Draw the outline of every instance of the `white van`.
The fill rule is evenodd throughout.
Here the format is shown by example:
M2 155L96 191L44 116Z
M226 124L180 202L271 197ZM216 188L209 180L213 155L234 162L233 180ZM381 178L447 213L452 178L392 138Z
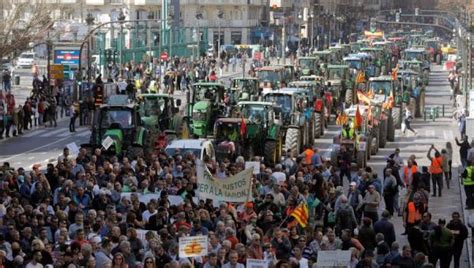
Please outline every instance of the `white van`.
M20 68L31 68L36 61L36 56L34 52L23 52L18 58L17 63L17 67Z
M212 159L215 159L215 151L212 142L206 139L181 139L172 141L166 148L165 151L168 156L173 156L178 153L184 155L189 152L190 152L195 156L201 160L204 160L206 156Z

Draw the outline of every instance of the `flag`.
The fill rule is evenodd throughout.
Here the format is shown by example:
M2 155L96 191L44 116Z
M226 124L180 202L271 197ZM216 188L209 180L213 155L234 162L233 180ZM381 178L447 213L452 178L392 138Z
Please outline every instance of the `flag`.
M360 90L357 90L357 97L360 103L361 102L365 104L370 104L371 102L370 98L365 93Z
M247 132L247 128L246 123L244 117L242 117L240 129L240 134L241 136L245 136L246 132Z
M365 83L365 73L363 71L359 71L356 78L356 83L358 84Z
M358 105L356 111L355 115L354 124L354 129L359 129L357 128L361 127L363 118L362 118L359 108L359 107Z
M299 223L302 228L303 226L303 228L307 226L309 219L309 213L308 208L306 203L302 203L292 211L290 215L291 216Z
M367 118L370 122L373 118L372 111L372 107L369 105L368 111L367 114Z
M336 119L336 124L339 125L343 125L348 122L348 116L343 112L341 113L340 113Z
M396 68L392 69L392 79L396 81L398 79L398 75L399 65L397 64Z

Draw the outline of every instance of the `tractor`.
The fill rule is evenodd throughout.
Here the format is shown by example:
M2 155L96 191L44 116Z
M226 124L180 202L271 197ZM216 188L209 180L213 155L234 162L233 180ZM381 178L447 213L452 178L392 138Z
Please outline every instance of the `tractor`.
M402 93L402 101L408 106L410 111L417 117L422 117L425 111L425 87L423 83L419 73L410 69L398 70L399 89Z
M292 64L283 64L279 65L276 65L282 67L285 69L283 81L285 81L285 83L287 83L295 79L296 75L296 69L294 65Z
M187 109L188 113L188 118L191 118L191 133L196 137L204 138L213 132L213 128L215 121L218 117L223 116L225 112L225 108L223 103L224 99L224 94L226 90L223 84L215 82L199 82L194 84L193 85L193 94Z
M372 63L375 67L375 72L374 77L384 74L388 74L388 73L391 69L391 53L387 53L384 49L385 48L375 47L364 47L366 48L361 48L361 52L364 52L371 55Z
M167 94L142 94L138 97L138 101L140 109L141 120L149 132L148 138L152 141L156 141L155 149L163 149L168 143L168 142L176 138L187 138L187 134L189 133L188 124L184 122L183 117L179 112L179 106L181 106L181 99L176 99L172 96ZM152 147L144 149L153 149Z
M274 165L280 161L281 157L283 139L281 125L282 116L280 108L269 102L245 101L240 101L234 108L232 112L232 118L218 118L214 126L214 133L218 158L225 157L231 158L236 155L243 155L245 159L250 160L256 155L263 156L266 163L270 165ZM235 148L234 152L229 148L231 141ZM245 128L241 125L245 121Z
M299 57L298 60L298 69L297 74L298 72L298 77L302 76L315 75L317 70L318 70L318 58L313 56L309 56L307 57Z
M328 65L327 69L326 84L333 93L333 96L340 96L344 98L344 102L348 107L355 102L355 95L353 91L353 85L350 80L349 71L349 65ZM341 105L340 100L336 99L337 103L334 103L333 107L337 109ZM338 94L334 94L335 91L338 91Z
M267 92L276 89L280 87L280 83L284 82L285 83L290 82L285 80L286 76L286 71L284 67L280 66L267 66L256 69L256 75L260 82L259 86L260 92Z
M425 66L422 61L416 60L406 60L400 61L400 64L401 68L406 69L410 69L421 74L421 80L426 87L429 83L429 76L430 72L429 69L425 68Z
M423 81L426 86L429 82L429 74L431 70L430 67L430 62L429 55L426 49L422 47L419 48L411 48L405 49L402 53L402 58L405 64L411 65L409 68L420 73L423 77ZM415 66L412 65L419 65Z
M313 103L315 120L315 126L314 138L319 138L324 135L324 130L326 123L325 115L327 107L329 112L332 103L326 103L325 93L323 88L320 82L312 81L294 81L289 83L289 88L303 88L308 90L313 93L309 103Z
M314 116L313 108L310 102L313 93L306 89L292 88L284 88L282 89L266 93L263 97L264 101L273 103L277 106L281 107L282 111L282 123L285 134L285 151L291 150L296 155L300 154L305 145L313 145L317 130L316 126L321 124L316 120L316 116Z
M128 96L124 95L111 95L107 103L100 106L94 116L90 139L90 143L82 145L84 147L101 148L105 149L105 153L118 156L127 156L131 159L144 156L144 147L148 146L147 141L148 131L142 123L139 105L128 100Z
M343 136L342 129L333 139L333 146L330 154L333 165L337 165L337 161L340 155L342 147L349 152L359 168L365 168L372 152L374 151L373 146L373 141L374 133L367 115L368 113L369 106L359 105L355 106L352 106L344 110L345 113L352 122L353 123L347 123L350 127L354 123L357 107L362 116L362 124L354 132L354 138L348 138Z
M257 78L249 77L236 77L231 80L231 94L233 99L233 103L240 101L254 101L258 100L260 94L259 87L259 81Z
M387 111L387 139L390 141L394 141L395 137L395 129L401 128L401 124L403 119L403 107L402 96L396 89L395 82L391 76L379 76L381 77L369 78L368 89L375 94L373 98L378 98L381 102L385 102L389 101L389 98L393 98L393 102L394 106Z

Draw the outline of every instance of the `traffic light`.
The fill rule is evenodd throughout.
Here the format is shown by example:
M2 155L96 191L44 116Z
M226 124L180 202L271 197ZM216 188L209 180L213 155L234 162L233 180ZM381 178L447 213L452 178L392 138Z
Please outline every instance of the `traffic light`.
M398 11L396 14L396 22L400 22L400 14Z

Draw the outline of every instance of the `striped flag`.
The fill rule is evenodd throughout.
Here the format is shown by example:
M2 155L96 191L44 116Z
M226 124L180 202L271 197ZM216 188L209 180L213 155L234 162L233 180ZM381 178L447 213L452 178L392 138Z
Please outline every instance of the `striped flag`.
M292 216L300 225L303 228L307 226L309 219L309 213L308 208L306 203L302 203L294 209L291 213L290 216Z

